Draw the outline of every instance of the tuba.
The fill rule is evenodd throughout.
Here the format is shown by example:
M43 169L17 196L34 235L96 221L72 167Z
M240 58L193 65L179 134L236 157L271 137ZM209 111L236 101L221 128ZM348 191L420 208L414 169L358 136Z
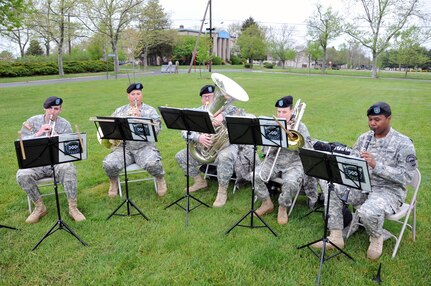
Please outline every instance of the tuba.
M210 76L216 87L214 93L214 97L207 109L213 122L215 117L225 110L228 105L237 100L245 102L249 100L248 95L244 89L233 80L219 73L214 73ZM229 141L227 129L223 124L215 127L215 133L212 137L213 144L208 148L199 143L190 144L190 155L196 160L204 164L208 164L214 162L218 153Z

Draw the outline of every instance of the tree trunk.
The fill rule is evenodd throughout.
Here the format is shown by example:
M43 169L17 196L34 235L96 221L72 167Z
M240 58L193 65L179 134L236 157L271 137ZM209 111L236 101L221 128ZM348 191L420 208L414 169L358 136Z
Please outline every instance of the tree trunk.
M326 67L326 65L327 51L326 47L323 47L323 58L322 69L322 73L325 73Z
M373 78L377 78L377 53L374 49L372 52L372 64L373 64L371 77Z

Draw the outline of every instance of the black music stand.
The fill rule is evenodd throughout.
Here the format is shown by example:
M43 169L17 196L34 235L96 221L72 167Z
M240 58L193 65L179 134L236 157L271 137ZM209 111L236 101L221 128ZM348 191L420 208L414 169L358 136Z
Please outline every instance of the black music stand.
M187 131L186 144L186 162L187 166L186 179L186 194L164 208L166 209L176 204L186 212L186 227L188 224L188 213L201 205L208 207L210 206L189 194L189 188L190 184L189 179L189 145L190 141L189 137L191 131L209 134L215 134L215 131L213 127L212 122L207 111L187 109L160 107L158 108L168 128L173 129L183 130ZM190 207L190 198L198 202L199 204L191 208ZM186 199L186 208L179 204L182 199Z
M121 140L122 142L123 157L125 181L126 193L126 197L122 203L107 217L108 221L113 215L124 216L129 216L140 215L148 221L149 219L136 205L129 197L128 179L126 157L126 141L132 141L155 142L157 141L156 133L151 119L138 117L109 117L97 116L94 120L95 125L101 139L106 139ZM127 214L117 214L117 211L126 203L127 210ZM138 213L132 215L130 207L131 205Z
M0 223L0 228L5 228L15 230L17 230L17 228L12 227L4 225L1 225Z
M283 147L287 147L287 138L286 134L276 122L274 119L266 118L258 118L227 116L226 121L228 130L229 138L231 144L238 144L253 145L254 149L252 184L251 201L251 208L241 219L225 232L226 235L237 226L252 228L261 228L265 227L269 229L275 237L277 235L272 229L256 212L254 208L255 186L255 170L257 147L259 145ZM256 226L254 223L254 215L265 225ZM250 215L250 224L248 225L239 224ZM286 125L285 121L282 122Z
M301 148L299 153L304 169L305 174L314 177L328 181L328 191L325 214L324 225L324 232L322 238L298 247L298 249L309 248L315 256L319 258L318 253L309 246L320 241L323 241L320 257L320 266L318 276L318 285L320 285L320 280L323 264L326 261L341 254L343 254L354 261L353 257L352 257L336 245L327 237L327 230L329 215L329 205L331 192L334 190L334 183L356 188L360 190L366 190L371 188L369 178L368 168L365 161L359 158L334 154L327 152ZM325 257L326 245L328 243L335 247L339 251L329 257Z
M54 187L57 212L57 221L46 233L32 249L33 252L42 242L46 238L58 230L64 230L72 235L77 239L85 246L87 245L62 219L60 209L57 180L56 179L54 166L58 164L80 160L86 157L86 154L84 142L80 134L76 135L72 134L63 134L53 137L46 137L31 139L19 140L15 141L15 146L19 167L20 169L31 168L50 165L53 175Z

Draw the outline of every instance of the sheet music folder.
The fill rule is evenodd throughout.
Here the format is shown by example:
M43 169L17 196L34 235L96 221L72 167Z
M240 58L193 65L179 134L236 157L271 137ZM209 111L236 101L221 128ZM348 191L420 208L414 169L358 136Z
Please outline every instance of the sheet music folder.
M165 123L169 129L174 129L191 131L204 133L209 134L216 134L210 117L208 111L192 109L171 108L167 107L158 107L159 110L163 118Z
M370 192L371 190L370 177L367 163L364 159L346 155L336 154L323 151L301 148L300 151L300 156L304 171L307 175L335 183L362 190L364 192Z

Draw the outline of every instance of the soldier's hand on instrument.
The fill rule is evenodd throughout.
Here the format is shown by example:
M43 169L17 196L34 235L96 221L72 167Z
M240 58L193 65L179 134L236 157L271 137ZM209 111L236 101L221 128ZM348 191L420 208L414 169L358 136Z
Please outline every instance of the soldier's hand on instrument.
M217 115L215 118L214 116L213 125L216 126L220 126L222 124L223 120L223 116L224 115L221 114Z
M43 124L40 128L38 132L34 135L38 136L36 137L44 135L45 133L49 133L51 130L51 125L49 124Z
M376 162L374 157L371 153L367 152L361 152L360 155L360 157L364 159L367 162L370 167L374 169L376 165Z
M207 134L201 134L199 137L199 143L208 148L209 147L211 146L212 142L211 135Z

